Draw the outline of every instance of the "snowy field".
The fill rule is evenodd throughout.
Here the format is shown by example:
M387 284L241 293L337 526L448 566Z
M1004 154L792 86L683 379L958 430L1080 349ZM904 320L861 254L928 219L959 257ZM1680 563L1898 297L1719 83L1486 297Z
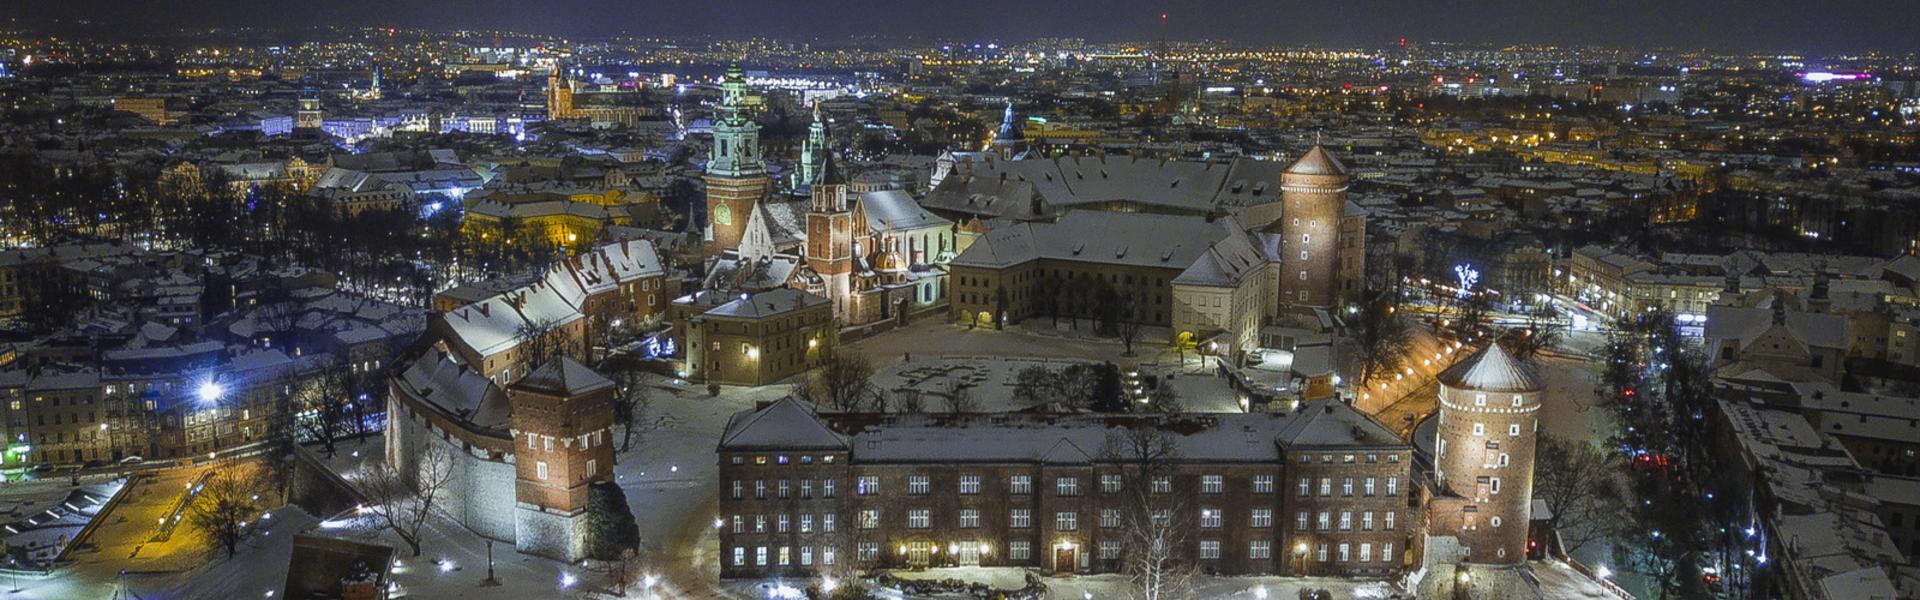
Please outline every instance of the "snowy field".
M1026 410L1033 407L1016 401L1014 392L1019 372L1032 367L1041 367L1056 371L1078 364L1094 364L1099 361L1072 358L1006 357L979 355L914 355L899 361L880 365L872 381L873 385L896 399L906 394L920 394L927 412L945 411L945 398L951 386L966 386L971 400L976 404L974 412L1002 412ZM1189 412L1241 412L1238 398L1225 379L1214 376L1211 370L1187 371L1154 363L1145 363L1131 366L1121 365L1123 372L1134 371L1143 377L1150 376L1161 379L1173 374L1171 381Z

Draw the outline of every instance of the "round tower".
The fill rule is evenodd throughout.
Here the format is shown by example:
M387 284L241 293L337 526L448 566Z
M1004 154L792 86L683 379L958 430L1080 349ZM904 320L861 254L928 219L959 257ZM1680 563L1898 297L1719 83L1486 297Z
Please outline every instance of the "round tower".
M1329 306L1337 301L1339 221L1344 210L1349 179L1347 168L1317 144L1284 170L1281 178L1282 200L1280 231L1282 238L1282 270L1280 285L1283 304L1306 306Z
M1435 478L1443 495L1434 501L1433 535L1457 535L1468 562L1488 564L1517 564L1525 560L1528 542L1538 417L1543 386L1538 375L1495 343L1440 373L1439 409L1435 458Z

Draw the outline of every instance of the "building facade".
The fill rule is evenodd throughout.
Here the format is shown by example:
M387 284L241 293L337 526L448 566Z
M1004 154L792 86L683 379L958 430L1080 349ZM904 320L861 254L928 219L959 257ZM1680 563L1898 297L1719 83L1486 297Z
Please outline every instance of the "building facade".
M1214 574L1388 575L1411 564L1411 447L1376 422L1339 402L1317 401L1294 413L1127 416L1015 414L949 415L824 414L791 397L732 417L720 445L722 577L812 576L867 568L958 565L1021 566L1063 573L1119 572L1129 553L1143 551L1129 534L1151 526L1174 532L1176 560ZM1144 461L1132 449L1142 440L1164 440L1173 451Z

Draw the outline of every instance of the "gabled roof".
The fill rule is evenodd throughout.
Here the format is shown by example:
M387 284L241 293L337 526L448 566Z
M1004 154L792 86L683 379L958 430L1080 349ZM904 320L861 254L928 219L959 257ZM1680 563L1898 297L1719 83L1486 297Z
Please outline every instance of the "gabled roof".
M1439 374L1438 378L1441 383L1453 388L1489 392L1529 392L1541 390L1544 386L1538 375L1495 343L1490 343L1483 349L1455 364Z
M512 387L559 396L573 397L608 388L614 385L612 381L565 355L553 359L514 383Z
M1407 443L1396 434L1375 420L1341 401L1330 398L1306 403L1295 417L1279 433L1275 441L1284 448L1343 446L1395 446Z
M757 410L737 413L729 420L719 446L721 451L736 451L766 449L795 450L847 450L846 438L828 428L819 418L813 406L792 397L785 397Z

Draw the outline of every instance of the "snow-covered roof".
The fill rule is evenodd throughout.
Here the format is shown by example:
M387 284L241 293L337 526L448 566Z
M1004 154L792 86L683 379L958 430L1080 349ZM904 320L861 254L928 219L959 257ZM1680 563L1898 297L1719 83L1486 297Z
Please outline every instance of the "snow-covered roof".
M1437 375L1440 382L1452 388L1491 392L1531 392L1543 389L1544 385L1536 373L1495 343L1490 343L1486 347Z
M526 389L561 396L576 396L612 387L612 381L567 356L559 356L543 365L514 383L513 387Z

